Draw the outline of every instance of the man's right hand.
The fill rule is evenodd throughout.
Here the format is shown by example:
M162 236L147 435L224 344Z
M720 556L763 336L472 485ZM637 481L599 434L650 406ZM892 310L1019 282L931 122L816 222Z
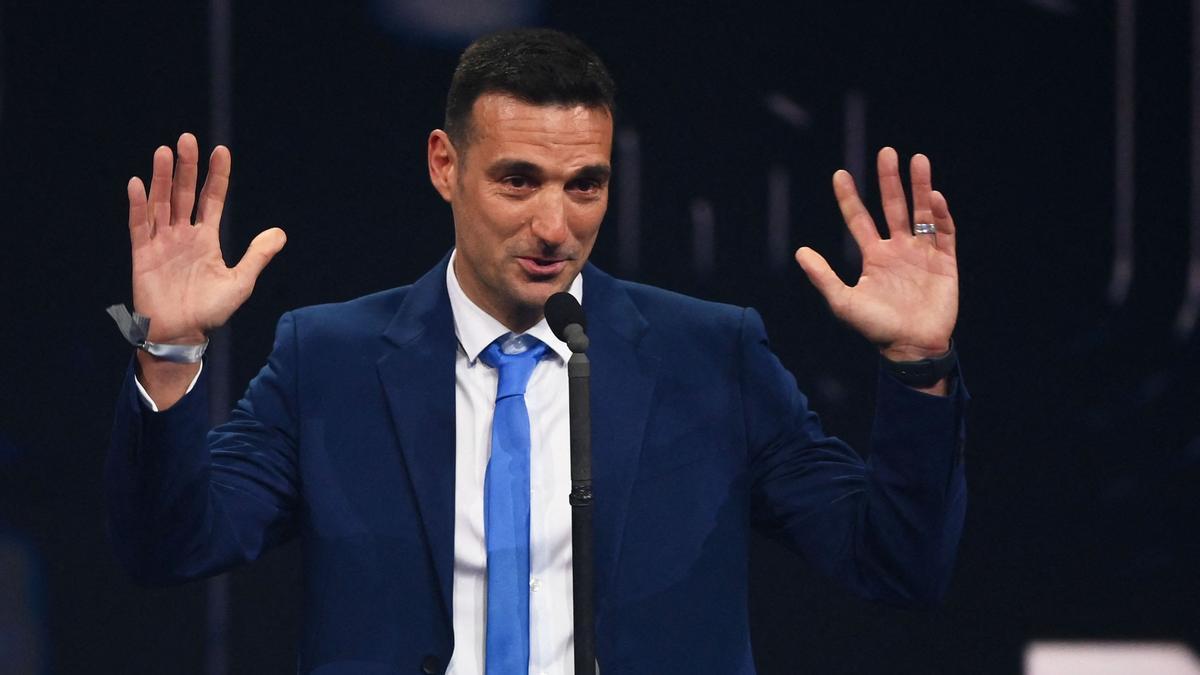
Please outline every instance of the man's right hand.
M220 249L219 224L229 183L232 156L225 146L217 146L212 152L194 223L192 219L198 171L198 145L195 136L187 132L179 137L177 158L172 172L173 152L166 146L159 147L153 157L153 175L148 197L142 181L135 176L128 182L129 226L132 250L132 277L134 310L151 318L149 341L170 344L195 344L203 342L210 331L224 324L249 296L261 271L287 241L283 230L274 227L258 234L237 266L227 267ZM140 380L161 411L181 399L199 365L169 363L138 351Z

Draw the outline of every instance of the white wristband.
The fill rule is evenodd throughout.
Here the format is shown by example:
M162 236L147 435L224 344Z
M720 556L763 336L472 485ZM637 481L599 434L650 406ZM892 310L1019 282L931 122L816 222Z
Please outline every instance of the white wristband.
M105 309L113 319L126 340L132 345L158 358L177 363L195 363L200 361L209 343L207 339L202 344L184 345L163 344L152 342L147 339L151 318L136 312L131 314L123 304L116 304Z

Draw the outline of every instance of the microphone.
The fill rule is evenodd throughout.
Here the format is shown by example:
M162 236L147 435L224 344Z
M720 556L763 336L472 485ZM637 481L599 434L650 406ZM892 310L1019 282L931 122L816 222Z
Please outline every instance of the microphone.
M565 342L573 353L582 354L588 349L589 341L586 332L586 318L582 308L578 301L569 292L559 292L550 296L544 305L544 313L550 328L556 337Z
M578 301L566 291L549 296L544 307L544 315L555 336L568 344L572 354L567 362L570 432L570 457L572 489L569 496L572 512L572 581L573 585L575 670L576 675L595 675L596 669L594 587L594 534L592 510L593 501L591 459L590 376L590 362L586 353L589 343L586 333L586 317Z

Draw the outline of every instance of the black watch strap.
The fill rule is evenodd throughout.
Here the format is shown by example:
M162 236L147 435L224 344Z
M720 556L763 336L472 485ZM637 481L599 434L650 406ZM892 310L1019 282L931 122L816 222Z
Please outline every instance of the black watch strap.
M944 354L935 358L912 361L893 361L885 357L881 358L883 368L901 382L906 385L919 388L929 388L944 378L956 371L958 364L958 354L952 339L949 350Z

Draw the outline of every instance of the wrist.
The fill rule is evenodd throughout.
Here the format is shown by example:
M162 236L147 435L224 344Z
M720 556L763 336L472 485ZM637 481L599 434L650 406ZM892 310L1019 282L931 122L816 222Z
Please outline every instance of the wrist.
M191 342L172 342L151 340L148 336L151 332L151 317L135 312L131 315L123 304L109 306L106 311L112 317L127 342L140 350L160 359L178 363L186 363L191 364L199 362L209 343L208 338L202 335L198 339L181 336L173 336L167 339L191 339Z
M149 401L150 408L156 412L163 412L172 407L190 391L202 366L200 362L190 363L181 363L154 356L141 349L136 350L135 364L136 380L145 399Z
M149 373L172 376L178 376L189 373L194 374L200 367L200 361L192 362L180 362L154 355L142 349L135 349L135 356L138 376Z
M946 355L952 350L952 341L948 340L939 346L929 347L924 347L912 345L889 345L880 349L881 356L885 359L894 362L907 362L938 358Z
M165 336L155 335L153 331L145 338L150 342L162 345L194 345L203 343L208 341L208 337L204 332L196 331L175 335Z
M893 359L883 352L882 367L895 378L905 385L923 390L938 387L944 388L944 380L956 371L958 366L958 358L952 339L943 353L921 358L911 358ZM907 355L922 353L918 352L899 352Z

